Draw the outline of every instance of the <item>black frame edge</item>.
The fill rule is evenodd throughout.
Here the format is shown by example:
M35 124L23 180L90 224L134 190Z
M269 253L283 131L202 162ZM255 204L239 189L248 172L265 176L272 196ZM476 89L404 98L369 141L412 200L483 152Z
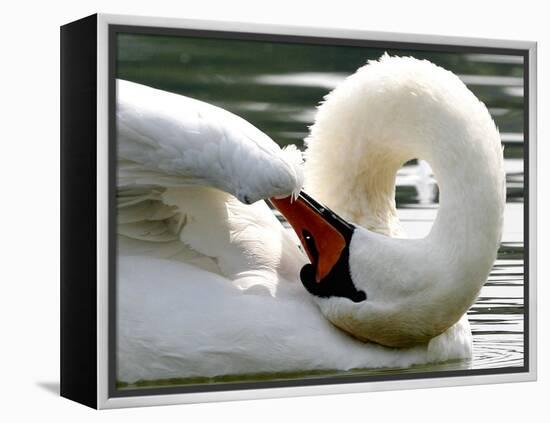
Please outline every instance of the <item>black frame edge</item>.
M61 77L60 86L60 137L61 157L60 180L61 197L60 210L61 244L60 259L60 395L93 408L97 408L97 217L96 209L97 205L97 156L96 148L97 130L97 15L92 15L61 27L60 34Z

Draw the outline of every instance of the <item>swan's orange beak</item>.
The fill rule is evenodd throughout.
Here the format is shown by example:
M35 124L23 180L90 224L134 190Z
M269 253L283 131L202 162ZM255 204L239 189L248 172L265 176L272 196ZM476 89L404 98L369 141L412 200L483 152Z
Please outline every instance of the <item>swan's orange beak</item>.
M294 201L290 196L281 199L271 198L271 202L284 216L297 234L315 270L315 280L318 284L331 272L341 257L344 250L349 243L353 231L353 227L330 210L314 200L308 195L302 191Z

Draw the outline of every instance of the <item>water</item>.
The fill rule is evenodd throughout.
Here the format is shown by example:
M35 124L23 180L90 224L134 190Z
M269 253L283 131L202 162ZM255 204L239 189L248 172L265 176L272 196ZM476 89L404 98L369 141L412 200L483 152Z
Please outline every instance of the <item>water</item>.
M314 118L316 104L340 81L370 59L377 59L385 50L379 49L249 41L224 41L209 39L135 35L119 35L118 77L127 79L200 99L225 108L245 118L268 134L282 146L291 143L303 148L303 141ZM468 369L481 369L524 366L524 259L523 214L524 192L523 147L523 60L519 56L402 51L389 49L389 53L428 59L456 73L488 108L500 131L504 149L507 191L503 238L496 263L478 299L468 312L474 338L474 352L471 360L433 365L412 367L408 372ZM418 237L426 235L437 213L437 188L428 167L422 162L413 161L402 168L397 177L396 198L399 216L410 237ZM361 374L396 373L395 368L369 371L362 370ZM308 377L307 373L291 377Z

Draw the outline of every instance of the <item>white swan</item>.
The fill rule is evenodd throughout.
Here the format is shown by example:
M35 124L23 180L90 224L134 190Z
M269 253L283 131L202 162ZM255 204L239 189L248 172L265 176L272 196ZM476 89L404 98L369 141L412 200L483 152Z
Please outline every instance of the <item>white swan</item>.
M294 202L290 197L272 200L294 227L313 265L309 264L288 232L284 230L263 201L248 206L242 203L269 197L296 196L302 181L295 150L281 151L264 135L235 116L199 102L126 82L118 82L119 196L119 230L117 346L117 379L130 383L140 380L302 370L395 367L471 356L471 335L465 314L489 274L500 241L505 194L501 147L498 132L486 109L456 76L426 61L385 56L368 64L337 87L320 107L306 145L305 190L339 214L341 218L302 192ZM425 159L432 167L440 188L440 208L430 234L425 239L403 239L395 209L394 190L396 171L411 158Z

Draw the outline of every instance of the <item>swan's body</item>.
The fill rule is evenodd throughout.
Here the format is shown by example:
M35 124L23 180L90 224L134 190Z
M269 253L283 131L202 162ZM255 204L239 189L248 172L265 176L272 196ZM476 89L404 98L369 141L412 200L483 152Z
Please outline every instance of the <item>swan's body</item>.
M118 380L132 383L136 380L284 371L402 366L471 356L471 335L465 313L475 299L493 263L500 238L504 200L502 158L498 133L486 110L455 76L429 63L413 59L384 57L380 62L371 63L343 82L320 108L307 143L306 190L357 226L349 243L349 272L354 286L366 294L367 300L354 302L344 296L311 296L298 281L299 270L307 261L294 238L280 224L264 202L246 205L236 199L250 203L260 198L295 194L301 187L301 175L294 152L282 152L264 135L249 129L218 141L217 135L206 138L217 147L200 148L201 130L195 131L193 142L186 141L187 128L196 127L196 116L209 124L220 121L219 108L212 115L208 105L119 80L118 88L119 150L119 205L118 316ZM440 210L429 237L417 241L385 236L403 236L395 212L394 193L395 173L411 157L428 160L440 185ZM174 115L175 106L187 102L187 113ZM190 151L218 152L214 154L197 153L190 163L184 157ZM172 141L166 144L162 128L167 125ZM403 348L389 348L360 339ZM176 154L182 160L165 162ZM222 114L222 122L234 119ZM188 123L174 126L172 121Z

